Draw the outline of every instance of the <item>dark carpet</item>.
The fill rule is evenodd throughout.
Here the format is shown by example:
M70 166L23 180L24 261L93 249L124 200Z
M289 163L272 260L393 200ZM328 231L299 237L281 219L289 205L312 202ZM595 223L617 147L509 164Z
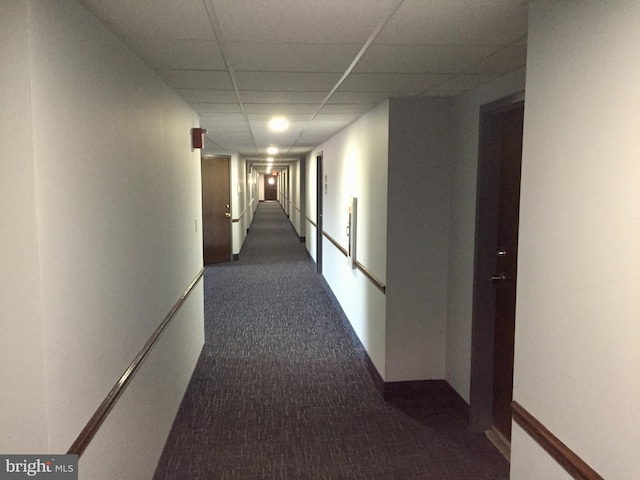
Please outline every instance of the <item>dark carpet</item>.
M368 373L367 368L306 253L279 204L261 202L238 261L205 268L205 345L158 465L154 480L225 479L472 479L495 480L508 478L508 464L482 434L470 433L459 410L438 398L386 403Z

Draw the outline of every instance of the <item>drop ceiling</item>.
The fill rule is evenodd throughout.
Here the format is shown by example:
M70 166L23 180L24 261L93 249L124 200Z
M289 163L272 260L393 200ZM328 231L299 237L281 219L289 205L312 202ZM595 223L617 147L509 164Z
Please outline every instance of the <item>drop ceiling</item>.
M127 45L200 115L201 126L207 129L204 153L238 152L243 157L256 160L267 157L266 148L273 144L280 149L275 161L299 157L331 137L386 98L406 96L455 96L523 67L526 59L527 2L522 0L82 0L83 4ZM278 133L269 130L266 122L275 115L285 116L291 124L286 131Z

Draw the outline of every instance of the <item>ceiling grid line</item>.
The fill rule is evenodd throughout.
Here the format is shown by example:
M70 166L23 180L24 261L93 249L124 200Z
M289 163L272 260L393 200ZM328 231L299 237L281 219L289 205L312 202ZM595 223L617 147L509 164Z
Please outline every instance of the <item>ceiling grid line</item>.
M310 119L309 123L313 122L319 113L329 100L343 83L358 63L369 47L377 37L387 23L404 2L404 0L400 0L396 7L378 24L365 43L361 48L349 66L335 85L322 102ZM296 146L300 137L303 135L305 130L303 129L293 143L292 147ZM289 149L287 153L291 150Z
M200 127L208 129L203 154L237 154L242 158L266 157L266 149L271 143L281 148L276 162L286 156L300 158L388 98L421 96L428 97L455 97L512 72L522 70L526 63L527 0L202 0L80 0L93 14L143 61L199 115ZM289 118L289 130L273 133L267 127L268 118L278 115Z
M233 68L229 60L229 55L215 11L211 0L202 0L205 6L211 27L221 52L222 58L236 94L239 106L243 114L250 134L253 141L256 152L259 152L259 150L248 116L244 107Z

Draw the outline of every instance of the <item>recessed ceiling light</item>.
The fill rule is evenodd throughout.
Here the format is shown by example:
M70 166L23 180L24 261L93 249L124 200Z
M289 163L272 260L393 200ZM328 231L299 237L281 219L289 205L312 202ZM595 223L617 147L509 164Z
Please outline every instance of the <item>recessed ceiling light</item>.
M267 153L271 155L274 155L278 153L278 148L274 146L271 146L267 148Z
M267 160L270 164L271 163L274 161L273 157L268 157Z
M289 125L289 122L283 117L273 117L269 122L269 128L274 131L283 131L287 129Z

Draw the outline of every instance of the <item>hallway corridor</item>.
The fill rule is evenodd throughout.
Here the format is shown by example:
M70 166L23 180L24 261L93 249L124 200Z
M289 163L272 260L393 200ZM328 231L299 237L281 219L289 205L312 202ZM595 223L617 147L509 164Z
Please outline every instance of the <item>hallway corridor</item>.
M205 268L205 344L157 468L154 480L225 479L391 479L404 480L417 479L496 480L508 478L508 463L482 435L469 432L461 415L450 405L437 399L398 403L385 403L370 377L364 363L322 285L321 280L279 204L261 202L238 261Z

